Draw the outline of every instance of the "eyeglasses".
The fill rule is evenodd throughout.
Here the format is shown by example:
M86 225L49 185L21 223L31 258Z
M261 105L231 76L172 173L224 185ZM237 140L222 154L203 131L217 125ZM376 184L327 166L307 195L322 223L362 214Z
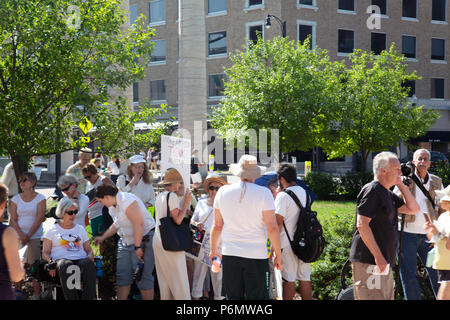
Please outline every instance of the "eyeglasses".
M66 211L65 213L69 215L73 215L78 213L78 210L72 210L70 211Z
M19 180L19 183L22 183L28 181L28 179L26 178Z
M208 190L209 189L211 191L216 190L217 191L221 188L219 187L209 186Z
M64 192L67 191L72 185L71 183L70 185L63 189L60 190Z

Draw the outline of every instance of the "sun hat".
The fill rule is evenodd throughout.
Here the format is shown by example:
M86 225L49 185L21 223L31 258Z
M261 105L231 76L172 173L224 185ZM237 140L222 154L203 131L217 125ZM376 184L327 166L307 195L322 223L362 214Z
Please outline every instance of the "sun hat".
M450 185L445 188L446 189L440 190L435 190L436 196L442 201L450 201Z
M172 184L174 183L183 181L183 179L180 173L176 169L172 168L170 168L165 172L163 180L158 183L160 185Z
M266 169L265 167L257 165L257 159L254 155L243 154L237 164L230 164L230 172L234 175L246 179L252 180L256 179L260 177L265 173Z
M218 183L222 185L226 185L227 183L225 179L219 174L215 172L212 172L211 174L210 172L203 183L204 189L206 191L208 191L209 185L214 182Z
M129 163L131 164L146 163L146 162L143 156L141 155L135 155L129 158Z

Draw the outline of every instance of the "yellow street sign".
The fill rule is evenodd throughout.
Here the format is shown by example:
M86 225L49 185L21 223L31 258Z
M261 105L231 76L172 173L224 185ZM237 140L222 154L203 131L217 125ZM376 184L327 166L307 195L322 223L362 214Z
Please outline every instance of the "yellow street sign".
M80 141L83 143L89 143L90 141L90 137L88 136L84 136L80 138Z
M92 127L93 126L89 119L86 117L85 117L80 121L79 126L81 130L82 130L84 134L88 134L87 133Z

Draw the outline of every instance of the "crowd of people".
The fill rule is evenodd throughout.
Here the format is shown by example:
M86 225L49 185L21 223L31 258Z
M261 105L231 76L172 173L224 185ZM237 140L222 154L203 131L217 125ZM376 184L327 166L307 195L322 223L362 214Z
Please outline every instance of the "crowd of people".
M65 196L58 202L56 210L57 222L44 233L41 223L45 220L46 198L35 190L37 180L34 173L24 173L18 180L21 193L10 195L5 185L0 184L0 212L4 211L8 196L9 227L0 224L0 299L14 299L20 292L20 283L25 273L23 264L32 265L38 260L55 267L49 269L49 277L59 278L64 298L70 300L96 298L96 270L91 242L99 247L100 253L108 252L116 256L115 277L116 299L128 300L136 289L143 300L198 300L212 297L216 300L267 300L273 298L273 274L280 271L282 279L282 299L293 300L297 292L303 300L313 300L310 263L305 263L294 254L289 239L294 234L301 211L296 200L303 206L307 204L308 191L298 184L296 167L286 163L280 164L273 179L263 186L254 182L265 174L266 168L258 165L257 158L251 155L243 155L238 162L230 165L230 171L239 181L229 184L224 176L212 171L203 180L199 172L197 154L193 154L194 169L191 173L190 185L199 188L198 179L202 180L203 196L197 199L178 170L171 168L165 171L158 185L159 192L155 192L151 170L156 167L157 153L153 150L130 157L125 164L116 157L106 164L101 154L95 154L93 162L91 149L82 149L78 155L78 160L58 179L57 186ZM354 299L369 300L376 299L387 300L394 299L393 267L400 261L400 276L405 298L409 300L420 299L421 294L416 273L418 256L425 267L436 299L450 299L450 186L444 187L440 178L430 174L430 152L420 148L413 156L414 170L410 176L404 178L397 155L382 151L373 160L374 180L363 187L357 198L356 228L352 241L349 258L352 263ZM183 251L166 250L161 233L161 219L170 217L175 225L180 225L187 220L197 231L207 235L205 244L207 261L190 257ZM67 283L73 265L81 270L81 287L74 288ZM34 279L32 300L41 297L39 282ZM105 244L112 237L118 238L115 249ZM19 249L27 247L23 259L19 255ZM91 240L85 229L90 226ZM440 198L439 205L431 201ZM378 278L373 286L373 276Z

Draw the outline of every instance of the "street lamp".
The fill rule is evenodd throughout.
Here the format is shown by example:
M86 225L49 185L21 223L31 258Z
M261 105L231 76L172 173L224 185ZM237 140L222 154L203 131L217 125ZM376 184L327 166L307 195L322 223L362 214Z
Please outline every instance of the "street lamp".
M271 18L274 18L280 25L282 32L282 37L286 37L286 21L283 22L283 21L276 16L269 14L268 15L266 19L266 23L265 26L268 30L271 26Z

